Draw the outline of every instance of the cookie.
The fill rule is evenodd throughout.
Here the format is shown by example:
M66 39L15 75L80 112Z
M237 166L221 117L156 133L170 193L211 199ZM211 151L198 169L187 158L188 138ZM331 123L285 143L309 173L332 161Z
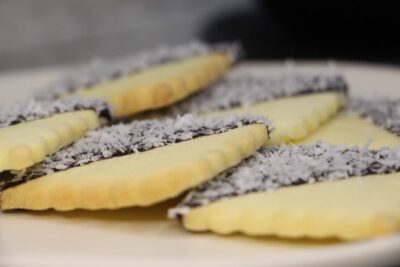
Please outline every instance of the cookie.
M239 165L224 172L216 178L197 187L175 208L168 211L171 218L179 218L186 229L194 231L212 231L219 234L228 234L237 232L260 236L276 236L288 238L334 238L346 240L363 239L393 233L400 230L400 196L397 192L400 188L400 150L386 148L375 151L357 147L335 146L320 142L314 145L302 146L286 146L261 148L255 155L244 161Z
M164 47L148 52L128 57L119 61L101 62L82 70L78 74L72 75L54 83L36 97L43 99L54 99L76 95L83 97L91 96L105 100L114 106L114 116L123 117L154 109L164 107L180 100L206 87L225 73L236 59L238 50L236 46L211 46L196 42L191 44L168 48Z
M42 102L33 101L26 103L22 103L2 106L0 109L0 175L4 172L15 170L21 170L41 161L48 155L54 152L80 138L88 131L99 127L103 120L110 120L110 112L108 107L104 102L96 100L80 100L72 99L68 101Z
M275 76L267 75L263 76L248 74L232 74L214 86L164 110L149 114L149 116L159 118L188 113L194 113L206 115L223 114L254 114L268 117L274 121L275 130L271 136L270 144L290 143L304 138L313 131L345 105L347 92L347 84L342 76L334 74L320 74L289 73Z
M329 121L324 125L305 139L301 140L298 144L305 144L314 143L318 141L322 141L338 145L346 145L351 146L355 145L360 146L367 146L371 149L378 149L384 147L400 147L400 138L387 130L365 119L355 115L347 114L341 114Z
M344 106L346 101L343 95L332 92L326 93L317 93L309 95L289 97L271 101L267 101L244 107L225 110L220 112L212 113L212 115L243 114L250 114L268 117L273 121L274 126L274 130L271 134L271 137L265 145L274 145L286 143L291 143L305 138L333 116Z
M400 228L399 216L400 212L399 208L400 202L398 195L400 188L400 177L398 173L388 175L377 175L340 181L286 188L268 193L255 193L240 197L224 200L195 209L183 217L183 223L186 228L195 231L209 230L221 234L227 234L235 232L241 232L248 235L259 236L276 236L286 238L305 238L319 239L334 238L345 240L365 239L398 232Z
M356 99L351 99L349 107L346 112L333 119L314 133L298 143L312 143L320 140L335 144L340 144L364 146L368 144L369 148L376 149L383 147L396 147L400 146L400 116L400 101L395 99L387 99L383 98L371 99L354 98Z
M53 208L57 210L88 209L113 209L134 206L148 206L178 195L184 191L214 177L218 173L237 164L243 159L249 156L267 140L271 121L261 117L251 116L229 116L217 118L196 118L190 114L179 118L162 121L152 120L140 121L103 128L92 132L72 145L46 158L45 161L13 176L3 177L3 190L0 200L2 209L25 209L40 210Z

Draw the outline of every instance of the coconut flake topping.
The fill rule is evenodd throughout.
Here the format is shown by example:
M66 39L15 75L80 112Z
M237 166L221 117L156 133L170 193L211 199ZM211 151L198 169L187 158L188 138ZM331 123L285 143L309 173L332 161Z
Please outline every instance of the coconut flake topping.
M189 43L172 47L166 46L162 46L154 50L128 56L118 60L110 60L98 59L74 72L67 75L63 78L50 84L37 95L37 99L56 99L65 94L73 92L81 88L89 88L97 84L107 81L115 79L121 76L127 75L142 71L153 66L174 61L202 55L214 52L219 52L224 53L231 57L232 61L236 61L240 53L240 47L236 44L225 44L209 45L198 41L194 41Z
M263 101L271 100L284 97L306 94L332 91L347 92L347 85L343 77L335 73L329 74L312 74L293 72L279 75L266 75L262 76L258 75L237 73L229 75L221 81L205 90L201 91L185 100L163 110L158 113L170 116L175 116L180 114L191 113L197 114L226 109L234 107L246 106Z
M25 122L27 122L50 117L57 114L81 110L93 110L100 116L110 120L111 116L110 108L106 102L96 99L87 98L85 99L72 98L67 100L47 101L33 101L16 103L0 106L0 128Z
M16 172L0 175L0 187L6 188L26 181L60 171L113 157L142 152L171 144L193 139L198 137L216 134L225 132L231 129L242 127L251 124L264 124L270 131L271 121L263 117L250 115L238 116L233 115L209 118L196 117L189 114L184 116L173 119L168 119L163 121L155 120L151 120L135 121L129 124L120 124L107 127L94 131L89 132L86 136L73 144L45 158L43 162L29 168L25 171Z
M395 134L400 136L400 99L378 98L376 99L354 99L351 101L350 110L360 115L361 116L370 120L375 124L386 129L391 132Z
M309 145L270 147L259 149L255 155L245 160L239 165L224 172L212 180L202 184L191 191L181 204L169 211L169 216L175 218L186 214L192 208L203 205L222 199L257 192L274 190L283 187L316 182L330 181L347 178L353 176L363 176L371 174L382 174L400 171L400 148L383 148L377 151L370 150L366 147L361 148L357 147L336 146L321 142Z

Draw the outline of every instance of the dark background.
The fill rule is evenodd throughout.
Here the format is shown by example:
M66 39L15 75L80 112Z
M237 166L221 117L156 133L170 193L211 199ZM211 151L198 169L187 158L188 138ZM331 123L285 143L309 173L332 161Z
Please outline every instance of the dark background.
M328 1L248 0L141 0L134 1L122 0L67 0L63 1L47 0L0 0L0 71L24 68L70 64L89 60L97 56L114 57L155 47L161 43L175 44L198 38L212 42L231 40L241 41L250 59L332 59L399 64L400 60L399 38L400 14L397 1Z
M358 61L369 61L398 64L400 60L399 37L400 27L400 9L397 1L316 1L262 0L253 2L255 8L250 11L246 10L237 10L229 14L222 15L214 19L203 32L203 36L208 40L216 41L236 38L240 40L248 52L248 57L254 59L264 58L269 59L280 59L288 57L302 59L312 59L329 58Z

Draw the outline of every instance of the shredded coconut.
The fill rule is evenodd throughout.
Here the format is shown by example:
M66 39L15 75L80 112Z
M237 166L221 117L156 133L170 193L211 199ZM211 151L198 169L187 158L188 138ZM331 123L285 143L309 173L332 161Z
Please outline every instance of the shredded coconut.
M187 113L193 113L197 114L226 109L234 107L247 106L258 102L291 96L313 93L332 91L347 92L347 85L343 77L335 73L329 74L310 74L295 72L292 72L281 75L265 75L263 76L251 74L240 74L238 73L229 75L218 83L188 98L181 102L160 111L156 111L150 114L169 116L174 116Z
M81 110L93 110L100 116L110 120L111 116L110 108L107 103L97 99L89 99L91 98L84 99L72 98L67 100L47 101L37 101L33 100L28 102L23 102L0 106L0 128L21 123L50 117L56 114Z
M74 72L67 75L63 78L50 84L35 96L39 99L56 99L67 93L72 93L80 88L88 88L106 81L115 79L121 76L130 74L142 71L152 66L173 61L180 60L195 56L202 55L212 52L223 52L229 55L233 61L237 60L240 53L240 47L236 44L225 44L209 45L198 41L194 41L189 43L173 47L162 46L154 50L128 56L118 60L110 60L98 59Z
M356 147L336 146L321 142L309 145L270 147L259 149L255 155L245 160L239 165L224 172L212 180L202 184L191 191L181 204L169 211L169 216L175 218L186 214L191 208L203 205L222 199L255 192L275 190L282 187L342 179L354 176L364 176L370 174L380 174L396 172L400 170L400 148L385 148L375 151L370 150L366 147Z
M113 157L142 152L171 144L180 142L203 136L211 135L225 132L231 129L242 127L251 124L264 124L270 131L271 121L263 117L250 115L242 116L234 116L234 115L210 118L201 118L188 114L174 119L168 119L163 121L153 120L135 121L129 124L120 124L107 127L94 131L89 132L85 137L79 140L72 145L46 157L43 162L29 168L25 171L11 172L0 174L0 188L12 186L26 181L60 171Z
M386 129L391 132L395 134L400 136L400 99L378 98L376 99L353 99L350 104L350 111L353 111L361 116L370 120L375 124Z

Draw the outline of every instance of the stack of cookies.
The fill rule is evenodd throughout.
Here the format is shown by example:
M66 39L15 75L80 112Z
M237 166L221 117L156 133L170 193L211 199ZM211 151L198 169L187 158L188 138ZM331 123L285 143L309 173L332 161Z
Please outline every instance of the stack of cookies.
M181 203L164 213L189 231L209 231L219 234L243 233L247 235L295 238L356 240L396 233L400 228L400 101L389 99L357 99L350 97L351 89L342 75L334 70L317 73L290 70L278 74L229 71L241 60L241 50L237 45L223 44L213 45L194 42L178 46L160 48L113 61L96 61L47 86L30 101L0 107L0 209L5 210L53 210L64 211L77 209L98 210L152 205L177 197L183 197Z

